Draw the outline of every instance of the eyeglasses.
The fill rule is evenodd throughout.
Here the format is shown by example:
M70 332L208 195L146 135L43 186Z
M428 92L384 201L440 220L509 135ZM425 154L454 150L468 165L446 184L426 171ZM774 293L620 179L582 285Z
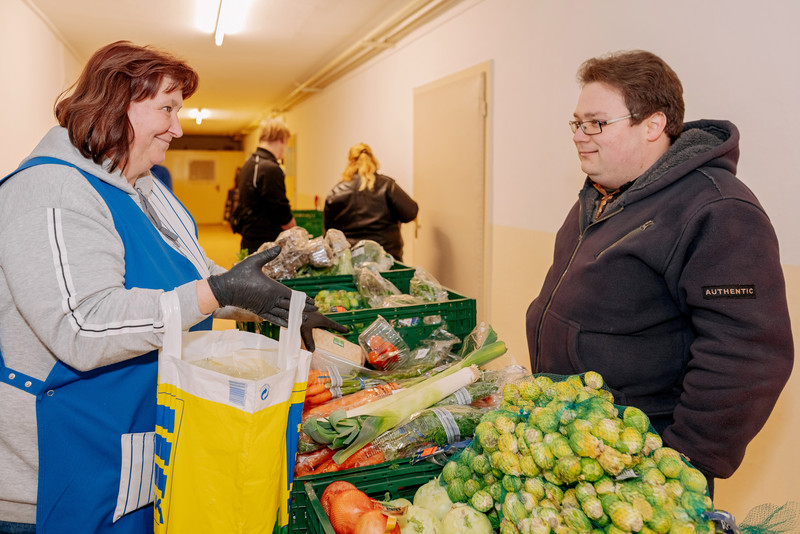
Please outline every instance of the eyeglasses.
M602 133L603 129L602 127L616 122L631 118L634 116L630 114L626 116L604 121L593 120L581 121L569 121L569 124L573 133L577 132L579 126L585 135L596 135Z

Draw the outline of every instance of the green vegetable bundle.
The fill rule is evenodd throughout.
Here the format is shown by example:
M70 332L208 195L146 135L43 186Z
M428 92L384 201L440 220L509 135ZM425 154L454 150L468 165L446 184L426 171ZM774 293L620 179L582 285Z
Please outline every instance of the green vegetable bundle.
M501 534L561 534L605 532L611 534L638 532L645 534L713 534L715 525L704 514L712 510L705 477L674 449L663 446L660 436L652 430L647 416L637 408L616 406L600 375L591 371L583 375L554 378L546 375L531 376L520 382L504 385L501 409L485 414L476 428L472 445L443 467L442 478L452 501L466 503L487 515Z
M423 447L430 444L441 446L472 438L475 429L486 410L481 409L466 405L457 404L423 410L417 414L408 422L380 436L372 442L372 446L382 450L387 460L410 456Z
M314 298L315 304L321 313L335 312L355 310L364 308L364 304L361 296L359 292L340 289L326 289L318 292Z

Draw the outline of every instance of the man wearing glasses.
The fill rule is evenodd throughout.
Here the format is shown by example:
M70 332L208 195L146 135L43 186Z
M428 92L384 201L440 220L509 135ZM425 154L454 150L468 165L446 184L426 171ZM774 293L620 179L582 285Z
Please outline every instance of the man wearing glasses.
M729 121L705 120L685 123L681 82L673 70L658 57L646 51L629 51L591 59L582 65L577 76L582 88L570 127L586 182L556 237L554 259L540 293L527 310L526 323L532 371L570 375L592 370L602 373L618 404L637 406L646 412L666 445L683 453L706 475L712 492L714 477L729 478L742 461L747 443L761 430L792 370L793 344L777 238L768 217L752 192L734 175L739 154L737 128Z

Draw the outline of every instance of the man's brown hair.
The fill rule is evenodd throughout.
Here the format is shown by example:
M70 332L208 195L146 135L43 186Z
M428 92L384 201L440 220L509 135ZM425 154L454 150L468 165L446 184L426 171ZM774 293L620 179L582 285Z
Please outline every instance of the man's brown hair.
M658 111L665 113L667 120L665 131L673 142L679 137L683 129L684 112L683 89L680 80L675 72L661 58L650 52L641 50L617 52L607 55L589 59L582 64L578 71L578 81L582 87L593 82L604 83L620 91L627 107L632 115L631 122L637 125Z

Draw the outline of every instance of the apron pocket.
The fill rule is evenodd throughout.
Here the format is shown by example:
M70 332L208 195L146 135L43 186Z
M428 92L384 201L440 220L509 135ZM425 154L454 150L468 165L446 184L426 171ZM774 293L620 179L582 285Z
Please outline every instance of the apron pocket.
M153 483L154 479L154 462L155 432L148 432L144 433L130 433L121 435L121 463L119 492L113 518L114 523L124 515L148 505L154 501Z

